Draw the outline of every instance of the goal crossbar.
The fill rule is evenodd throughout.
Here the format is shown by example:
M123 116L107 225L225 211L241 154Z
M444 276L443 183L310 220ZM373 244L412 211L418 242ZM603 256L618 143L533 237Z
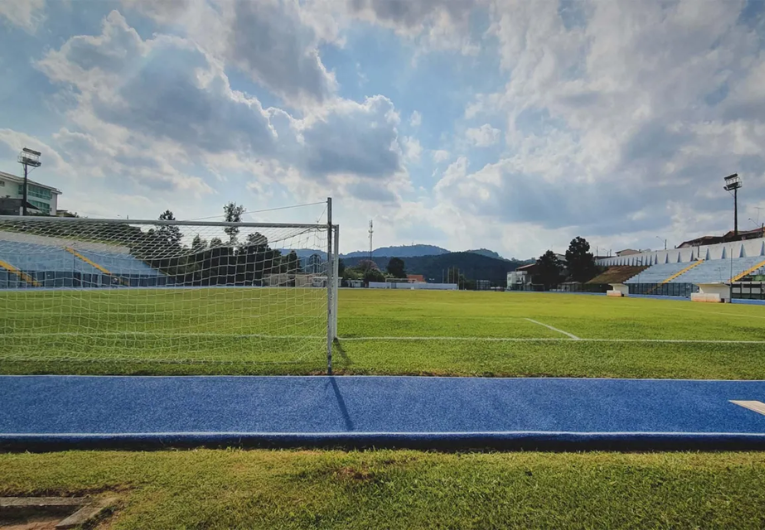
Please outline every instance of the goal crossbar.
M46 222L88 224L117 224L171 226L191 226L256 228L299 228L322 230L327 230L329 225L318 223L266 223L211 221L190 221L168 220L147 220L93 218L50 217L38 216L16 216L0 215L0 222L4 221L41 223ZM332 224L333 228L337 226Z

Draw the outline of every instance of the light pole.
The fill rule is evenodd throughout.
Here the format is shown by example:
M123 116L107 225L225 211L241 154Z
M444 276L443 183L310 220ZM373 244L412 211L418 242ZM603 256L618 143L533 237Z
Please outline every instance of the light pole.
M737 195L737 191L742 187L742 183L740 178L737 173L736 173L724 178L725 184L724 189L727 191L733 191L734 199L734 237L738 237Z
M667 250L667 240L666 238L662 238L659 236L654 236L657 238L664 241L664 250Z
M41 162L38 160L42 153L24 147L18 156L17 161L24 166L24 174L22 206L22 215L27 216L28 181L28 167L36 168L41 166Z

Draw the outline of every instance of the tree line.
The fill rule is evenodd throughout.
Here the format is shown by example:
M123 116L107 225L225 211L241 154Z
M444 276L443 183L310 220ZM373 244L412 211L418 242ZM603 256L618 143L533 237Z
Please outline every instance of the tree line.
M570 243L565 255L566 261L564 264L552 250L548 250L537 260L532 279L532 283L544 285L546 290L552 288L567 280L575 282L587 282L603 271L595 264L595 258L590 251L590 245L583 237L575 237Z
M219 285L260 285L267 276L274 274L293 275L303 273L300 260L294 250L285 256L277 249L272 249L266 236L258 232L248 234L244 240L239 241L240 227L227 225L223 230L228 237L226 242L216 236L207 241L197 233L188 247L181 244L183 237L179 227L174 225L163 225L149 231L147 237L131 248L132 254L154 268L173 278L176 285L210 286ZM225 222L239 223L245 211L244 207L231 202L223 206ZM160 220L175 220L173 213L169 209L159 216Z

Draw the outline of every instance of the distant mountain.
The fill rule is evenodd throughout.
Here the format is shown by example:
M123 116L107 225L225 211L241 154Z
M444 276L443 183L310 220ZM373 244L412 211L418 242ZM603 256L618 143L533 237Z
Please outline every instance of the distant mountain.
M373 258L380 256L387 256L403 258L449 254L449 250L433 245L420 244L412 245L382 247L378 248L373 251ZM368 251L356 251L340 256L343 258L368 258Z
M323 260L326 260L326 251L317 250L313 249L275 249L280 251L281 255L285 256L294 250L299 259L306 259L314 254L319 254Z
M440 282L446 270L451 267L457 267L467 279L478 280L489 280L495 285L505 286L507 275L525 262L514 260L499 259L471 252L455 252L444 254L403 258L407 274L421 274L429 281ZM381 270L385 270L390 258L399 256L376 256L372 258ZM366 256L344 259L346 267L355 267L360 260L367 259Z
M505 259L500 255L496 252L483 248L479 249L475 249L466 251L472 253L498 259Z

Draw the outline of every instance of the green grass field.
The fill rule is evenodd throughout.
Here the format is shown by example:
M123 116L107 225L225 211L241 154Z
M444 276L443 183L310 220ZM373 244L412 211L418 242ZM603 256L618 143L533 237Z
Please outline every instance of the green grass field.
M599 296L484 292L437 292L402 290L341 290L339 305L339 343L335 346L334 369L341 374L393 374L760 379L765 378L765 308L756 306L693 304L679 301L647 299L611 299ZM198 290L149 290L13 292L0 294L0 373L246 374L317 374L326 370L323 291L303 289L298 296L288 289L206 289Z
M174 528L235 529L318 528L369 529L614 528L765 528L765 453L708 453L619 454L615 453L558 454L542 453L444 454L410 451L379 451L357 452L325 451L199 450L150 452L77 452L38 454L0 454L0 496L35 495L117 495L120 501L108 527L130 529L167 529Z

